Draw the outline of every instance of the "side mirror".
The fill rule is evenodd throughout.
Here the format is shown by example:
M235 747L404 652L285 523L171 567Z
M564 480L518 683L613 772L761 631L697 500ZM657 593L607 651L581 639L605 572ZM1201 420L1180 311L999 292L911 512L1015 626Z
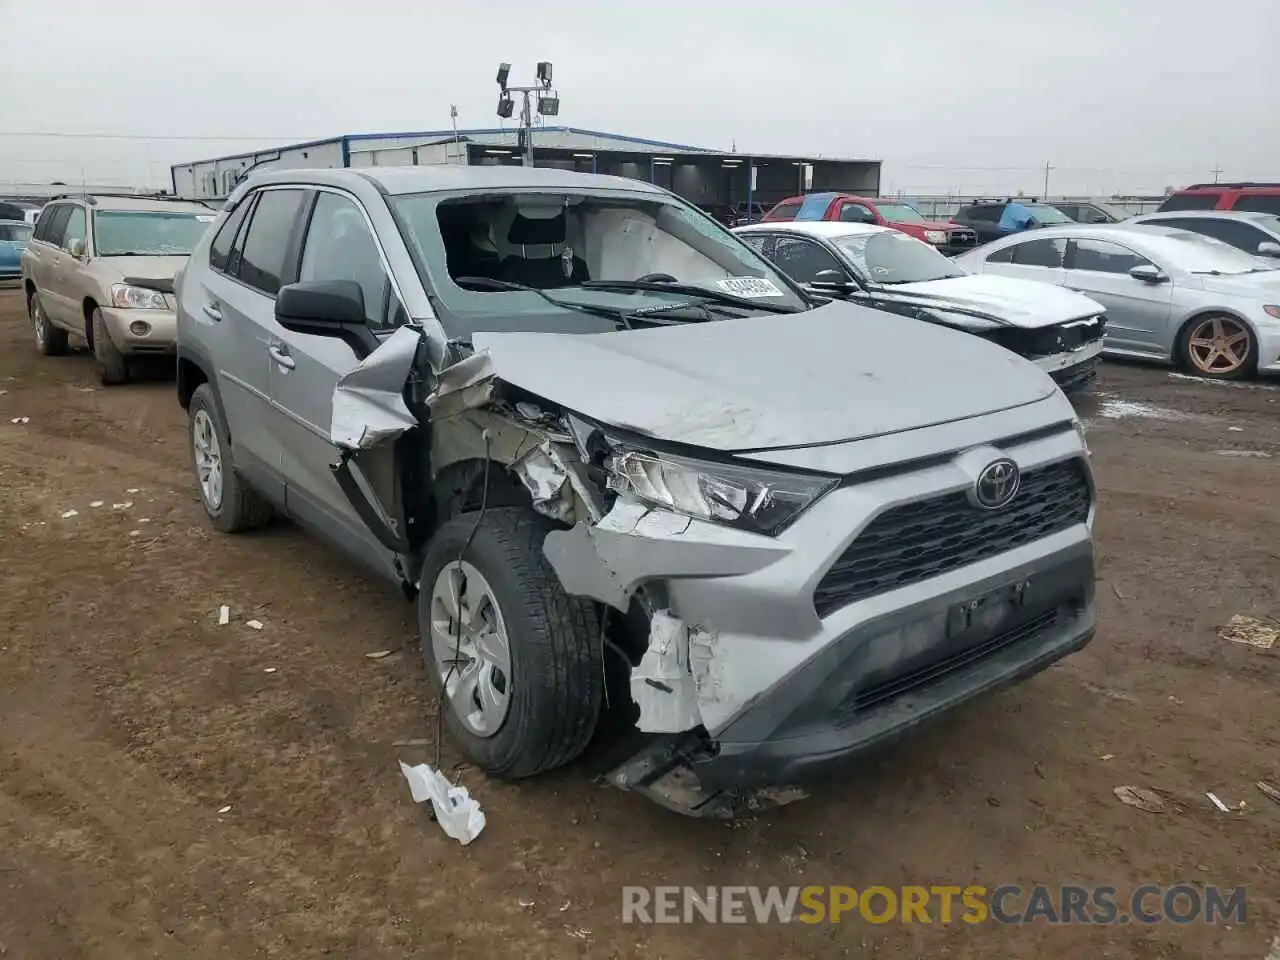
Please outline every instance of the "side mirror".
M349 280L299 282L282 287L277 294L275 309L275 320L284 328L296 333L340 339L349 344L361 361L379 346L379 342L367 325L363 293L359 284Z
M1167 281L1168 277L1163 272L1153 265L1149 264L1140 264L1131 268L1129 272L1130 276L1137 280L1147 283L1161 283Z
M86 244L84 239L77 238L71 241L68 251L71 256L77 259L83 258L86 250Z
M807 285L813 289L824 292L840 294L847 293L858 288L850 281L847 276L837 269L826 269L818 272Z
M1265 257L1280 258L1280 243L1272 241L1264 241L1259 244L1257 251L1258 255Z

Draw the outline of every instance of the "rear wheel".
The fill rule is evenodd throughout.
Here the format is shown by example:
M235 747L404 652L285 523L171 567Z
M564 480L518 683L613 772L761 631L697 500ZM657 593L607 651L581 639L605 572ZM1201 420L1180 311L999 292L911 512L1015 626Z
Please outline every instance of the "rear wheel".
M95 307L92 312L91 322L92 328L92 348L98 366L100 379L104 385L113 385L127 382L129 375L127 360L110 339L101 310Z
M52 326L42 307L38 293L32 291L28 300L29 316L32 324L34 338L38 351L44 356L57 356L66 355L68 348L68 335L66 331Z
M190 440L193 457L193 467L201 494L202 504L210 521L215 528L225 533L239 533L261 525L272 517L272 508L236 474L229 460L230 442L227 430L220 420L210 387L202 383L194 392L188 407Z
M1227 315L1212 315L1194 319L1185 329L1182 344L1183 354L1191 371L1202 376L1221 379L1235 379L1248 375L1256 364L1257 345L1251 330L1241 321Z

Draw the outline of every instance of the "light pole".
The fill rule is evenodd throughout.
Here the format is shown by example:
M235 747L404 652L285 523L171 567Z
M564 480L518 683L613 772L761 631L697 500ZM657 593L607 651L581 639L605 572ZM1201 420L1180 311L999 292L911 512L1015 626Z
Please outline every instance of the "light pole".
M505 120L513 115L514 103L511 93L520 93L523 98L518 136L523 165L534 166L532 138L533 103L532 96L537 95L536 113L544 117L559 115L559 95L552 87L552 63L545 61L537 63L537 83L529 85L509 85L508 80L512 64L506 62L500 63L496 78L500 91L496 114Z

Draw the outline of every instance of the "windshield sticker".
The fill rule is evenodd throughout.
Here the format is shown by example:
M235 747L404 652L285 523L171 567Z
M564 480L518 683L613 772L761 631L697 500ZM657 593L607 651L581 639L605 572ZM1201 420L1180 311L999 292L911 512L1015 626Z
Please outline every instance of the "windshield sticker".
M196 215L197 221L203 223L208 223L212 222L216 219L216 215Z
M768 279L753 277L730 277L716 281L716 286L723 291L733 295L748 298L781 297L786 294Z

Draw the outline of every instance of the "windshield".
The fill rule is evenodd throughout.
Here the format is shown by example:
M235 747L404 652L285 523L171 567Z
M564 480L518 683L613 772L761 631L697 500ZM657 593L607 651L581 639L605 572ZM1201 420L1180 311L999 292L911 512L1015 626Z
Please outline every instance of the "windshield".
M12 241L25 242L30 240L33 231L32 227L22 224L0 224L0 241Z
M1280 268L1217 239L1183 230L1166 230L1163 238L1177 243L1173 251L1178 266L1191 273L1211 275L1215 274L1234 275L1275 270Z
M96 213L94 219L96 252L98 256L151 255L189 255L200 239L208 224L215 219L214 214L202 215L186 212L143 212L105 211Z
M518 328L535 329L534 315L557 309L535 291L501 288L501 284L518 284L551 294L556 301L607 310L644 312L706 302L733 316L751 312L752 301L763 309L797 310L809 305L768 262L701 211L671 197L623 192L510 192L442 198L439 193L396 196L390 202L422 277L448 310L466 319L469 329ZM681 289L618 289L637 280L643 288L667 282ZM463 278L475 278L498 283L469 283ZM679 311L662 316L681 320Z
M874 284L888 285L930 281L967 275L956 263L939 253L931 246L897 231L885 230L873 233L852 235L836 238L834 243L860 276Z
M1057 224L1070 224L1074 222L1058 209L1047 205L1035 204L1022 204L1040 225Z
M925 219L921 213L909 204L887 204L878 202L877 207L884 219L891 222L924 222Z

